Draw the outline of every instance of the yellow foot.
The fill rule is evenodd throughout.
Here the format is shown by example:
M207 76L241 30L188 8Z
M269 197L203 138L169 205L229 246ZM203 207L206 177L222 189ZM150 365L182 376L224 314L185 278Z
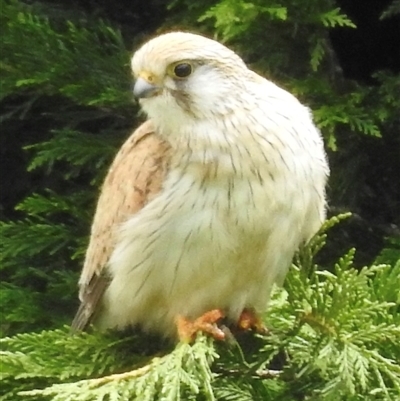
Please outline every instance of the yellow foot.
M253 330L260 334L268 334L268 329L264 325L261 319L253 308L245 308L242 312L239 318L237 325L239 329L247 331L248 330Z
M214 309L205 313L194 321L191 321L184 317L180 315L177 316L175 320L177 327L178 335L180 340L184 342L190 342L194 340L196 334L200 331L210 335L217 340L225 340L225 333L217 326L217 322L225 316L222 310L218 309Z

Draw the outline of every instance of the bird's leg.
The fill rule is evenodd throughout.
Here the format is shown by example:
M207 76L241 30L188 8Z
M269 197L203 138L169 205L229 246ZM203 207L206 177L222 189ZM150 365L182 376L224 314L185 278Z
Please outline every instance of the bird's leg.
M239 318L237 325L239 329L244 330L253 330L257 333L262 334L267 334L268 330L263 323L261 319L253 308L245 308L242 312Z
M225 333L217 326L217 322L225 316L224 312L220 309L215 309L205 313L201 316L193 321L191 321L184 317L180 315L177 316L175 320L177 328L178 334L180 340L186 342L190 342L194 340L196 333L200 331L211 335L214 339L219 340L225 340Z

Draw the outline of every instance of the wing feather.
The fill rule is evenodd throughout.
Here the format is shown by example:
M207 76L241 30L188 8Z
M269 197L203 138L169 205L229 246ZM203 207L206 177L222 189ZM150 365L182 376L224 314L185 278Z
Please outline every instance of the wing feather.
M161 189L168 169L170 150L169 144L160 138L155 131L151 121L147 121L138 128L126 141L116 156L109 170L103 185L91 230L91 235L81 276L79 282L80 289L79 296L81 304L72 323L72 330L84 330L92 320L109 280L105 268L115 246L115 235L118 228L127 218L141 210L143 206L156 196Z

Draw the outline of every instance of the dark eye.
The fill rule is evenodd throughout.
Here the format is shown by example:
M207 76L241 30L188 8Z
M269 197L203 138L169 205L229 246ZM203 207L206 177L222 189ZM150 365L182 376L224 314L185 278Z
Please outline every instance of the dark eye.
M180 63L175 66L173 71L175 76L179 78L184 78L189 76L192 72L192 68L191 64L187 63Z

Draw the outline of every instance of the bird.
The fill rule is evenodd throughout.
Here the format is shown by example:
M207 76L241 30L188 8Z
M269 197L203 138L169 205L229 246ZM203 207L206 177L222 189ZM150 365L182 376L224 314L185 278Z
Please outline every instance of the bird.
M245 329L260 329L263 315L268 307L274 283L282 284L295 252L318 231L326 217L326 186L329 168L322 137L312 118L311 111L289 92L251 70L240 56L220 42L195 33L177 31L162 34L147 41L132 55L131 66L135 80L133 92L147 118L124 143L108 171L100 193L79 285L80 306L72 324L73 330L85 330L91 325L103 330L133 327L174 340L191 341L200 330L220 340L227 336L219 324L222 318Z

